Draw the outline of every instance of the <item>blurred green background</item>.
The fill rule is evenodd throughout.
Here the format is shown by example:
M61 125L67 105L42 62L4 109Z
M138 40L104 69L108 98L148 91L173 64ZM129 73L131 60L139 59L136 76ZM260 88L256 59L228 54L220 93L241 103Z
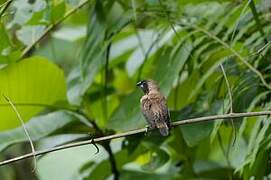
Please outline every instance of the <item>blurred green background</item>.
M231 105L230 97L220 65L224 67L233 97L232 106L234 112L264 111L270 109L271 76L271 0L85 0L0 0L0 161L31 152L28 140L14 111L2 95L8 96L16 106L35 145L37 151L63 144L107 135L144 127L146 123L140 111L139 102L142 92L135 86L138 81L144 79L153 79L158 82L161 90L167 98L172 121L204 116L229 113ZM170 137L162 137L154 132L147 136L140 134L98 144L100 152L95 155L96 149L92 144L56 152L37 157L37 169L33 173L33 163L32 159L22 161L0 167L0 180L26 180L39 179L43 180L116 179L234 179L271 179L270 153L271 141L270 117L238 118L233 124L221 120L182 126L172 129Z

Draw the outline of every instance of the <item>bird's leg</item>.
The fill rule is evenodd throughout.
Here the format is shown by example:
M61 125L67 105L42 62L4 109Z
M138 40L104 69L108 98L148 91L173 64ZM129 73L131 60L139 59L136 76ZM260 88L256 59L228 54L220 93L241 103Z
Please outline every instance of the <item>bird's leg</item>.
M145 126L146 130L145 132L145 136L150 134L149 133L149 132L154 129L155 129L155 124L150 124Z

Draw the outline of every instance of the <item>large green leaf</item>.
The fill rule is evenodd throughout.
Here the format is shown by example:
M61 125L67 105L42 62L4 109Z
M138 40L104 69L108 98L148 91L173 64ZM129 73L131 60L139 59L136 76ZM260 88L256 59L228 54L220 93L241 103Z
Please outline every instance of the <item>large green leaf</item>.
M150 151L148 155L150 156L149 158L149 162L143 165L142 168L143 170L152 172L161 167L169 160L169 155L164 151L160 149L155 149L151 151Z
M46 136L59 129L72 122L80 120L79 119L79 117L72 113L70 113L66 111L59 111L51 113L45 115L39 116L33 118L25 125L28 132L32 140L34 141ZM24 132L23 128L19 127L20 128L13 129L8 131L0 132L0 151L4 149L10 145L17 143L28 141L28 139Z
M24 59L18 63L12 64L0 70L0 111L1 117L0 126L0 130L4 130L20 126L20 122L17 118L15 113L2 96L4 95L10 98L12 102L16 105L18 110L24 121L28 121L31 117L39 112L43 109L42 105L51 105L59 101L64 101L66 96L66 88L64 76L63 71L55 65L46 59L41 57L31 57L33 58Z
M107 124L107 128L122 131L129 130L137 128L144 126L145 122L143 117L140 112L140 104L139 106L140 93L139 91L135 91L124 98L121 102L119 107L115 112L112 117Z

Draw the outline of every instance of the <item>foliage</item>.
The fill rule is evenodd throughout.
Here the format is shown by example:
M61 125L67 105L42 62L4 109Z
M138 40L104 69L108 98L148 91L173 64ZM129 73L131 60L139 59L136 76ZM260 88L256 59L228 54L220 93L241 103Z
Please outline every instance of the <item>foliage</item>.
M234 112L264 111L270 109L271 69L270 63L271 51L271 0L242 1L232 0L223 1L217 0L204 1L200 0L129 0L55 0L51 1L39 0L21 0L13 1L0 0L0 139L1 160L29 151L29 145L20 124L11 108L1 95L6 95L13 101L24 120L28 131L38 150L78 140L144 127L146 123L139 109L139 100L142 93L134 86L138 80L151 78L159 82L161 90L167 98L172 121L229 112L231 104L225 79L219 66L223 65L229 82L233 98L232 107ZM0 179L61 179L104 179L115 176L114 159L121 179L252 179L267 179L271 177L270 160L270 117L251 117L239 119L234 122L236 134L232 125L221 120L213 122L188 125L172 129L169 137L164 138L154 132L147 136L137 135L98 145L101 152L95 155L95 147L83 146L46 155L38 159L36 174L26 171L23 164L0 167Z

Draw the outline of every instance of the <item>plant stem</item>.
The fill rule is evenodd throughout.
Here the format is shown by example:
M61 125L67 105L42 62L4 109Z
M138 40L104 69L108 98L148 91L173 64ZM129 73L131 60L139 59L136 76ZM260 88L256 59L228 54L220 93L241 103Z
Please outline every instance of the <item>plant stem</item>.
M63 145L51 148L50 148L32 153L27 154L10 159L3 161L0 162L0 166L1 166L15 162L35 156L39 156L48 153L70 148L75 147L92 144L100 142L106 141L123 137L126 137L137 134L144 133L147 131L147 128L139 128L141 129L137 129L117 134L100 137L94 139L76 142ZM171 126L172 128L177 126L191 124L203 122L212 121L220 119L224 119L227 120L239 118L244 117L249 117L260 116L271 115L271 111L262 111L258 112L237 113L236 113L217 115L209 116L189 119L177 121L172 123Z

